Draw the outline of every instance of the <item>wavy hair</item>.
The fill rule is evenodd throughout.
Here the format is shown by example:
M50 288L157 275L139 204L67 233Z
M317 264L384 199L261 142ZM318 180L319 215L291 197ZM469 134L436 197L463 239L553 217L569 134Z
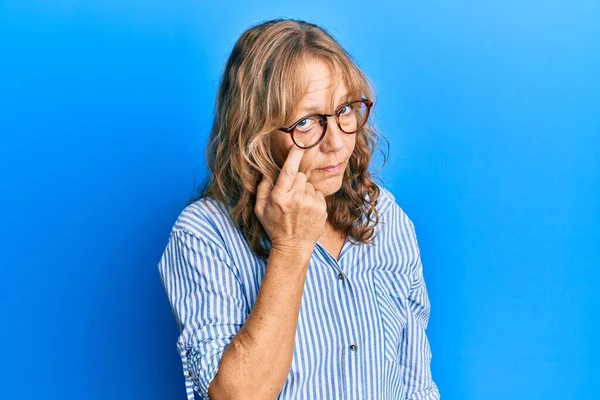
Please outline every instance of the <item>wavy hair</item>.
M374 102L372 85L350 56L326 30L314 24L295 19L276 19L263 22L246 30L236 42L228 58L220 83L216 100L214 120L206 150L206 159L210 172L198 194L189 201L188 205L204 197L210 197L229 206L232 220L243 233L252 251L260 257L268 257L270 240L254 211L257 185L263 175L268 175L275 182L280 170L270 152L270 135L292 118L297 106L309 87L305 75L305 65L308 60L317 60L325 63L338 79L344 79L350 95L356 98L366 97ZM376 207L380 192L368 169L373 154L383 138L389 144L386 138L375 129L372 119L356 134L356 144L343 177L343 182L339 191L326 198L329 222L334 229L344 233L353 244L370 244L380 217ZM383 152L384 166L388 156Z

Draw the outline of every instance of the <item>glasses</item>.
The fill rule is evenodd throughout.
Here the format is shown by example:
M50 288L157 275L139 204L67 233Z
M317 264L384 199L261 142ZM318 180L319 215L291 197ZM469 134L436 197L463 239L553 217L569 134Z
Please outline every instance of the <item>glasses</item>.
M309 149L319 144L323 139L326 133L328 121L328 117L334 116L341 131L347 134L353 134L360 130L365 124L368 118L373 102L364 98L361 100L345 103L339 107L337 111L333 114L313 114L303 117L287 128L279 128L279 130L290 134L293 142L297 146L304 149ZM298 145L299 142L303 142L303 146Z

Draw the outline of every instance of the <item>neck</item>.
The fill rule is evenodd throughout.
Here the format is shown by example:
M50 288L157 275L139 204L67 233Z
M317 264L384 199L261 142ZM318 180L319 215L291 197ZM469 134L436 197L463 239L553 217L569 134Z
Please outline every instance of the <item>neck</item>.
M345 235L340 231L336 231L330 223L328 220L325 225L324 235L328 237L337 237L335 238L341 237L345 237Z

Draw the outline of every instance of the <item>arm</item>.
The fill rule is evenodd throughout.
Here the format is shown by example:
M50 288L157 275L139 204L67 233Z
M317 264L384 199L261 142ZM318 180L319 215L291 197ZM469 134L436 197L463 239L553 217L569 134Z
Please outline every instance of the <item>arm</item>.
M292 361L298 318L308 263L311 256L305 252L283 252L273 248L268 261L266 272L254 307L248 319L223 355L220 368L209 391L210 399L275 399L281 391L289 373ZM290 260L295 260L294 266L290 265Z
M255 305L251 312L243 294L243 288L237 277L231 259L221 245L211 238L217 235L206 235L203 239L186 231L173 231L159 267L162 280L174 313L182 333L177 341L186 377L186 387L188 398L192 398L194 389L205 399L258 398L262 399L275 398L280 392L287 377L291 365L295 335L306 270L310 256L306 251L282 250L273 249L267 264L267 270ZM289 260L294 260L294 265L290 266Z
M409 308L406 331L401 348L403 364L403 379L407 394L406 400L436 400L440 398L440 393L432 377L430 366L432 355L426 332L430 314L430 304L426 286L423 275L423 269L414 226L405 214L406 222L409 226L416 256L412 273L412 280L408 298Z

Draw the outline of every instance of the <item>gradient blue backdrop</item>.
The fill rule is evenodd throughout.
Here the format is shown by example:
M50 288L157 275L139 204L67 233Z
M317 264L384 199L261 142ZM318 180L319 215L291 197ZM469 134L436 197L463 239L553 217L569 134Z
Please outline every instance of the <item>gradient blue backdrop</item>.
M175 342L178 333L156 267L170 228L205 171L203 154L219 77L232 45L243 30L264 19L293 16L322 24L348 49L374 83L378 93L375 118L391 145L391 158L379 176L416 224L432 306L429 335L433 353L432 370L444 399L595 399L598 373L600 230L600 5L599 1L431 1L411 2L337 1L326 4L310 0L294 3L229 1L221 6L198 1L0 1L0 123L2 322L0 399L184 399L183 378Z

